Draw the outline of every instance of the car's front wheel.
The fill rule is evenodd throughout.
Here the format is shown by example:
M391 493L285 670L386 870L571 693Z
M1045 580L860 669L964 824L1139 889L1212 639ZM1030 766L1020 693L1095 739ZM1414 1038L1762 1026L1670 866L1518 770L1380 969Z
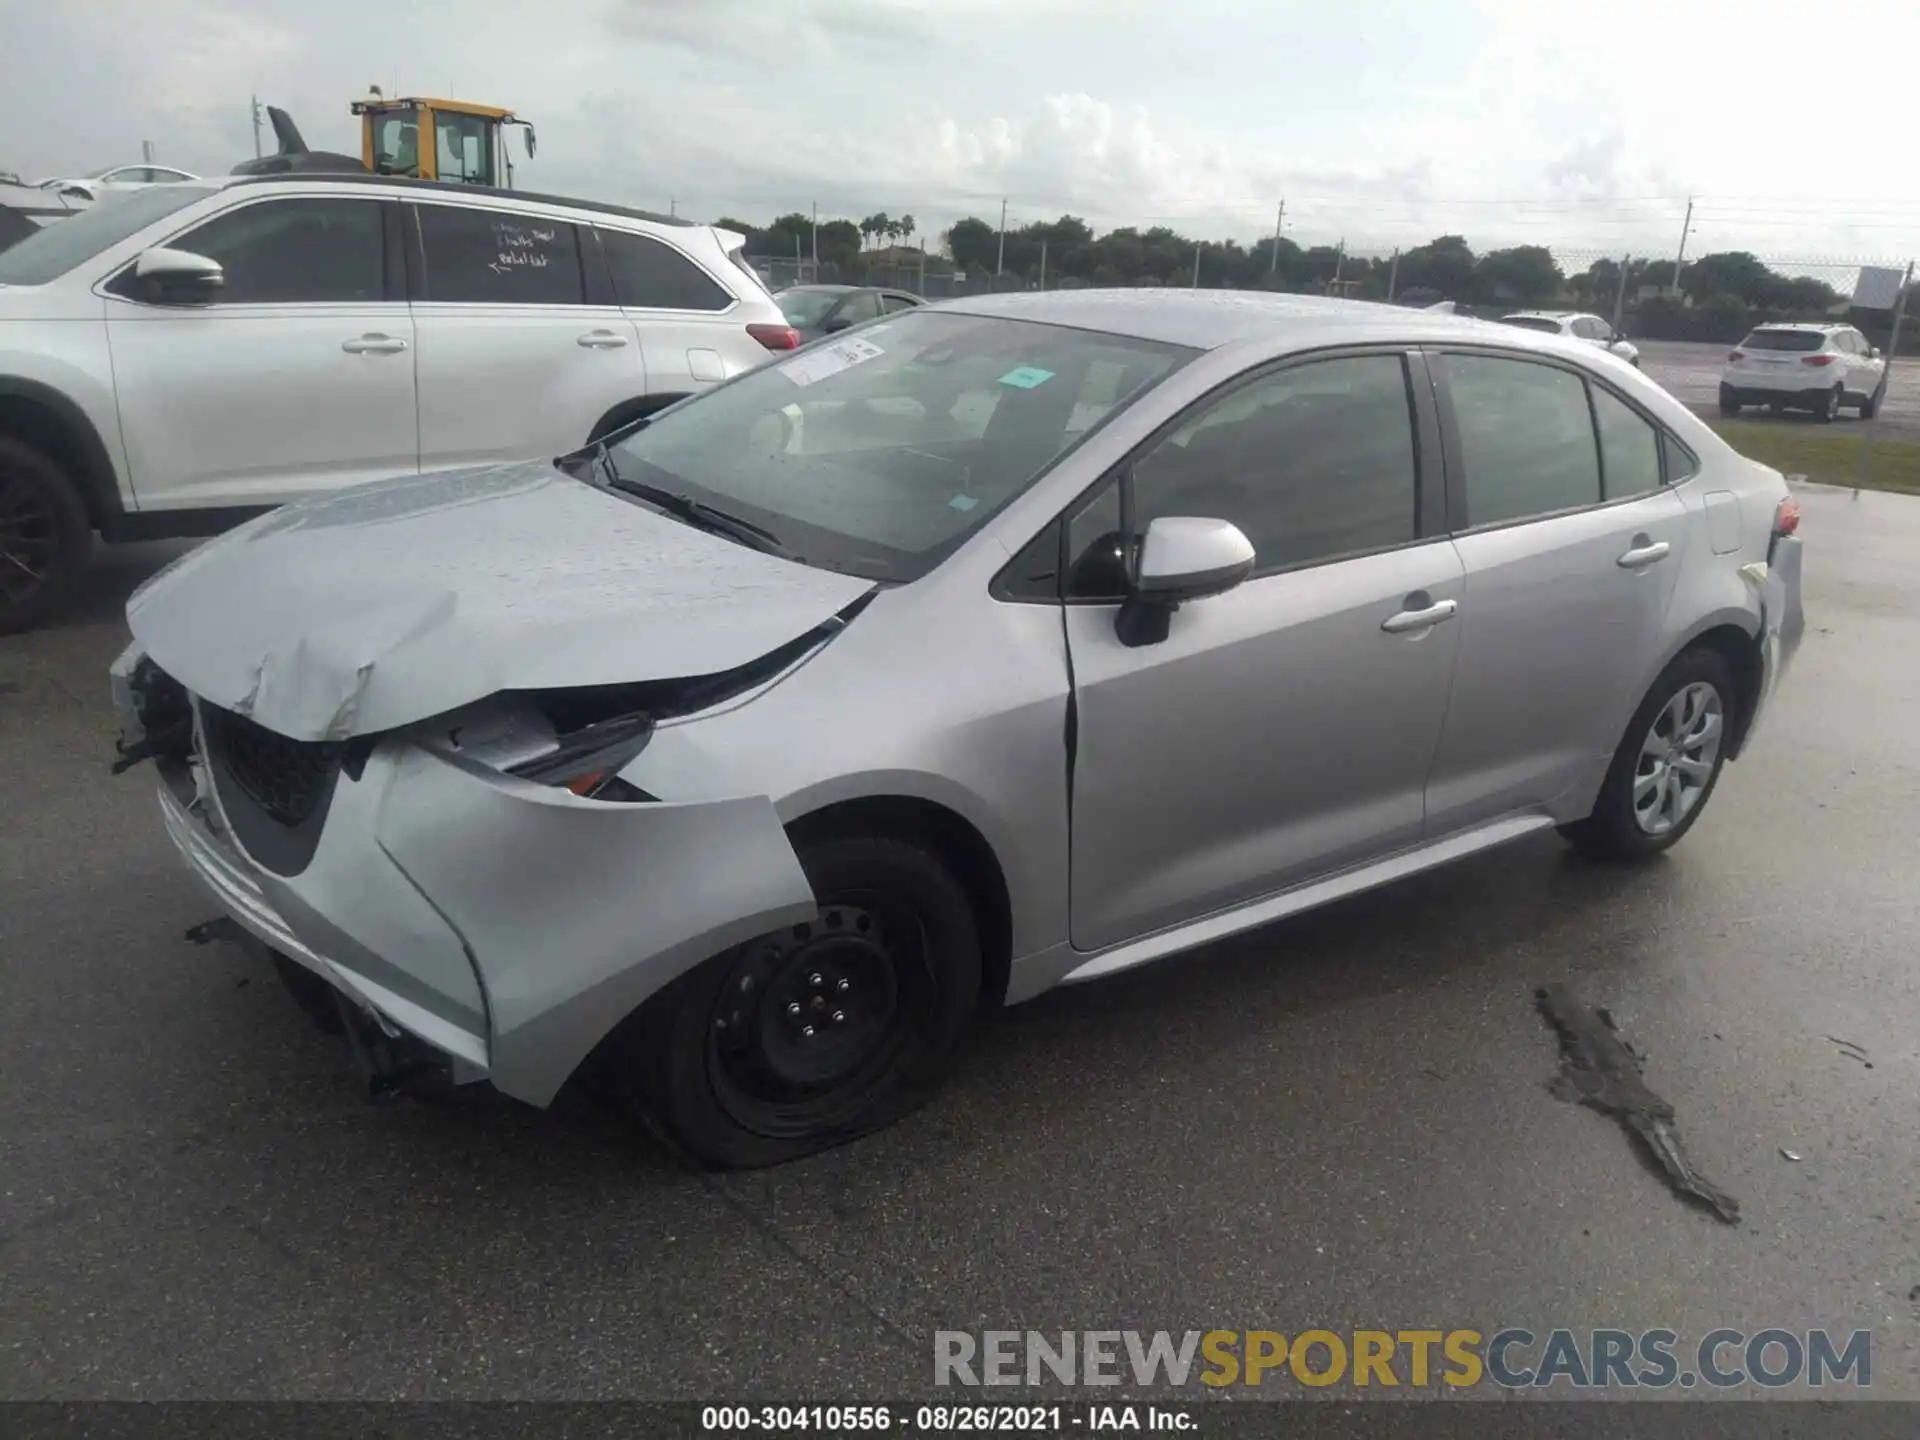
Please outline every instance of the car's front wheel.
M681 1147L712 1166L744 1168L782 1163L890 1125L928 1099L952 1067L979 1002L983 970L979 930L967 892L937 855L916 842L887 835L847 835L802 844L797 855L818 900L818 919L767 934L703 963L654 999L611 1053L605 1074L619 1095L644 1107Z
M1724 766L1737 701L1729 665L1719 653L1703 646L1686 650L1667 666L1639 706L1604 778L1591 815L1560 830L1579 852L1600 858L1641 859L1668 849L1690 829L1706 806Z
M1722 417L1734 417L1740 413L1742 406L1735 394L1731 389L1723 385L1719 392L1719 409Z

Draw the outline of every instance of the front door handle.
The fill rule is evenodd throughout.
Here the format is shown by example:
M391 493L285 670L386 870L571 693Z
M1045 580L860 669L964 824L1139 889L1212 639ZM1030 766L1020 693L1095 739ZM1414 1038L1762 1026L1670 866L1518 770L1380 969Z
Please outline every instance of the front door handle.
M1382 622L1381 629L1387 633L1397 634L1426 629L1453 617L1458 610L1458 602L1446 598L1423 608L1400 611Z
M577 337L576 343L584 348L599 348L608 349L624 347L629 343L626 338L608 330L595 330Z
M342 342L342 351L355 354L367 353L378 354L399 353L409 348L405 340L378 333L370 333Z
M1635 570L1642 569L1664 559L1670 552L1670 543L1663 541L1649 542L1643 537L1636 537L1636 545L1618 557L1617 563L1620 567Z

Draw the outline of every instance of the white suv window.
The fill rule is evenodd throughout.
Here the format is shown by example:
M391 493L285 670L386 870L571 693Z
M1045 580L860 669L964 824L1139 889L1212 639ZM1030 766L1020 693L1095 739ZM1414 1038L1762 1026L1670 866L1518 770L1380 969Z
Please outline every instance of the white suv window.
M642 234L596 227L618 304L629 308L690 310L710 313L726 310L735 299L698 266L667 243Z
M434 302L551 305L580 305L585 301L577 232L570 222L535 215L447 205L416 206L424 258L423 299Z
M174 248L206 256L222 265L226 277L217 302L223 305L290 303L345 303L382 301L386 291L382 201L340 197L296 197L268 200L224 212L168 243Z

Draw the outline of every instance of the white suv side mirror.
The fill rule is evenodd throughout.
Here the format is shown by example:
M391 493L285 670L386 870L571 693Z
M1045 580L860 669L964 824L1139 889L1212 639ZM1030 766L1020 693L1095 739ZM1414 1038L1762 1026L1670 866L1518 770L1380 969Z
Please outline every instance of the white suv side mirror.
M165 247L155 247L142 253L136 261L133 274L141 289L151 298L161 303L178 304L208 304L224 286L224 269L217 261L191 252Z

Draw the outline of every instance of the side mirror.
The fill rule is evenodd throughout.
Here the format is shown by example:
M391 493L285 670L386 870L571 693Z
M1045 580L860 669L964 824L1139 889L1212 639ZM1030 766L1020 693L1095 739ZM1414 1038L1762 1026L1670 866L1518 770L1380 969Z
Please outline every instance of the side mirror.
M1881 356L1881 352L1877 347L1869 346L1867 353L1867 358L1878 360Z
M157 247L143 252L135 263L134 276L141 290L157 302L172 304L209 304L224 287L224 270L217 261L191 252L163 247Z
M1193 517L1160 517L1149 523L1141 547L1138 567L1130 592L1115 618L1116 634L1123 644L1132 647L1158 643L1167 637L1171 617L1181 604L1225 593L1245 580L1255 565L1255 549L1241 530L1225 520Z

